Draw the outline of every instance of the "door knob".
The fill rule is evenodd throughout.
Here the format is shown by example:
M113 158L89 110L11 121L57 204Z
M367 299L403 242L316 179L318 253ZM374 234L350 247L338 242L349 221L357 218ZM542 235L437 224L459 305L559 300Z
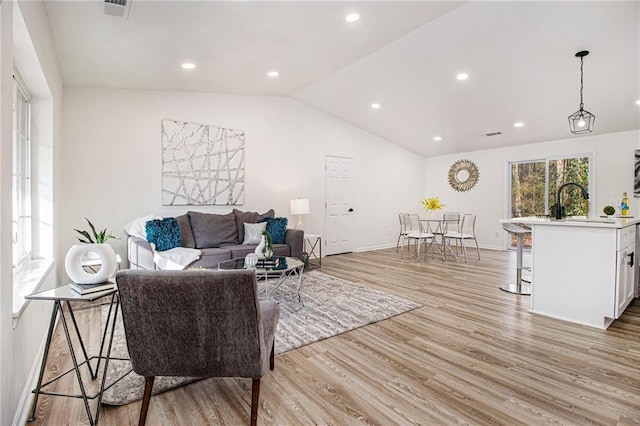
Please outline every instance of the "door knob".
M352 212L355 210L353 208L349 208L348 211L348 212Z

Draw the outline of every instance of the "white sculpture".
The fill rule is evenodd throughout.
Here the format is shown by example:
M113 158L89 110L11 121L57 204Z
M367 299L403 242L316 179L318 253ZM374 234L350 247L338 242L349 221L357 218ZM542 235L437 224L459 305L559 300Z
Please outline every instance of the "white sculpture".
M117 267L116 253L109 244L75 244L69 250L65 258L65 267L67 274L72 281L79 284L95 284L105 282L113 275ZM101 264L99 270L94 273L87 272L82 265L82 256L90 253L95 253L100 259Z

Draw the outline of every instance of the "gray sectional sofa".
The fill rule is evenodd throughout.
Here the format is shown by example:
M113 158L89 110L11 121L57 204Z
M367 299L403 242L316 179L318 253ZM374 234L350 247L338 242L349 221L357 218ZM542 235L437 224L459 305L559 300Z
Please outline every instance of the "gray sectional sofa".
M248 254L254 252L256 244L243 245L244 235L244 223L256 223L262 218L275 216L274 210L270 210L262 215L256 212L245 212L235 209L230 213L223 215L195 212L189 212L176 218L179 224L183 247L195 248L201 251L201 257L190 264L187 268L216 268L221 261L244 257ZM153 252L149 243L145 239L129 235L127 248L129 264L131 269L157 269L153 259ZM274 244L274 254L278 256L286 256L302 259L304 239L304 230L287 229L285 244Z

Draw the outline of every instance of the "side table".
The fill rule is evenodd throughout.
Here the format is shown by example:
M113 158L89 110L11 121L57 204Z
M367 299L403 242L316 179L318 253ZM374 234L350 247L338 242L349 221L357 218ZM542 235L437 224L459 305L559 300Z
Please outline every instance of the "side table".
M99 416L103 392L114 384L115 382L105 388L105 382L110 356L119 304L117 298L117 288L81 295L73 291L69 284L59 287L29 295L25 299L36 300L48 300L54 302L37 387L32 391L35 395L33 400L31 414L27 421L34 421L39 394L77 398L82 398L90 425L97 425ZM99 355L89 357L75 318L72 307L70 302L91 302L104 297L110 297L109 310L102 334ZM63 327L70 355L73 363L73 367L45 383L42 383L56 321L59 315ZM65 394L42 389L57 381L71 372L75 373L80 390L80 394ZM95 380L98 376L100 365L104 359L103 370L98 392L90 396L81 375L81 367L86 364L91 380ZM80 362L72 343L70 326L72 326L78 340L82 354ZM94 415L88 402L97 398L98 403ZM96 358L95 369L90 362ZM63 309L63 302L67 308L67 314ZM122 358L112 358L110 359L125 360Z
M314 266L321 267L322 249L322 236L315 234L309 234L305 233L305 243L304 241L305 250L309 257L309 263L314 258Z

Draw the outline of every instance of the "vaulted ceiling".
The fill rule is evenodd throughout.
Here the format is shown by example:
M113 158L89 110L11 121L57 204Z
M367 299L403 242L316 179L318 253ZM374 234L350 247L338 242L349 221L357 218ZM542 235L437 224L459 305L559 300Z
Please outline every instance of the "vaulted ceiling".
M279 2L150 1L133 0L126 18L105 15L103 1L86 1L47 1L46 6L65 86L207 92L233 94L289 96L422 155L431 156L575 137L569 131L567 116L578 109L580 81L578 50L590 50L584 61L584 108L596 115L594 135L640 128L640 30L640 1L499 2L373 1L349 2L319 1ZM356 23L346 23L343 17L356 11L361 17ZM183 62L195 63L195 70L181 69ZM468 80L457 80L458 73L468 73ZM274 79L266 75L275 69L280 75ZM502 132L499 136L485 137L485 133Z

